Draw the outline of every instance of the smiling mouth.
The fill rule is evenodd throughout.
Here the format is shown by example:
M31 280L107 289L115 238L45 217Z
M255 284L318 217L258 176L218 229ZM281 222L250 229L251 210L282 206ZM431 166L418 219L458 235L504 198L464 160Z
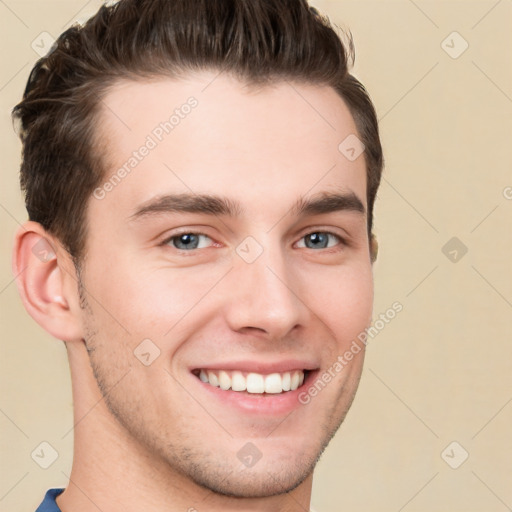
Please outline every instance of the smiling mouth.
M280 394L294 391L303 384L309 370L296 370L287 372L266 374L262 374L251 372L220 370L197 369L192 373L204 383L221 389L226 391L245 392L251 394Z

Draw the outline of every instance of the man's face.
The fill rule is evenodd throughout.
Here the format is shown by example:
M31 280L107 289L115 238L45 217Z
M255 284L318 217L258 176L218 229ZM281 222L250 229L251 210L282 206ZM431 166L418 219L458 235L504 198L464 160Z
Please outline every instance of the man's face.
M352 161L339 152L338 145L357 130L345 104L332 89L280 82L255 91L232 78L206 73L183 81L126 82L117 84L106 96L98 126L101 142L108 147L108 168L105 179L89 202L87 254L81 274L87 305L82 311L91 365L110 412L129 434L132 449L143 450L161 464L217 492L240 496L267 496L290 490L310 475L318 457L341 423L355 394L363 363L363 350L338 372L332 366L371 321L373 289L365 211L358 211L357 197L366 210L366 176L364 155ZM298 398L329 370L334 377L305 406ZM103 186L117 172L110 185Z

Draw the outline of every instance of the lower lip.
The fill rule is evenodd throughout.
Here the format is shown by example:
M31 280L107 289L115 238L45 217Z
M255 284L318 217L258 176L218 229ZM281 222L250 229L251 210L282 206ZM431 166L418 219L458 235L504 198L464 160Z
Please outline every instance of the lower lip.
M252 394L245 392L240 392L229 390L224 390L203 382L193 374L192 376L195 380L209 396L219 401L224 405L240 409L247 413L261 414L274 416L279 415L285 415L300 407L304 406L299 400L299 395L302 394L319 370L309 371L302 385L294 391L283 392L278 394Z

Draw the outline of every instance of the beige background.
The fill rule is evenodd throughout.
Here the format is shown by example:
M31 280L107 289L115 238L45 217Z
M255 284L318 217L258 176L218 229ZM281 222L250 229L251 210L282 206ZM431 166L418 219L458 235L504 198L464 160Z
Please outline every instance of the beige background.
M379 112L387 165L376 207L376 230L382 247L375 269L376 289L375 314L383 313L397 300L405 309L372 340L358 396L347 419L323 457L316 473L312 506L317 512L358 511L472 511L501 512L512 508L512 257L512 149L512 4L511 0L445 1L416 0L314 1L334 22L352 29L357 49L356 75L367 85ZM2 161L0 203L0 302L2 326L0 423L1 439L0 511L34 511L48 487L65 486L71 465L72 435L72 405L69 375L64 345L48 336L27 316L20 302L10 269L10 247L15 228L27 218L17 184L20 147L7 114L19 99L30 70L38 56L30 45L44 31L56 36L68 25L93 13L101 2L81 0L52 1L0 0L0 26L3 40L0 82L0 145ZM59 458L45 471L29 455L44 440L58 450ZM459 247L441 250L453 236L469 249L463 257ZM457 470L449 467L460 462L465 450L470 456ZM457 58L451 58L463 49L465 40L470 46ZM458 444L447 450L443 460L442 451L455 440Z

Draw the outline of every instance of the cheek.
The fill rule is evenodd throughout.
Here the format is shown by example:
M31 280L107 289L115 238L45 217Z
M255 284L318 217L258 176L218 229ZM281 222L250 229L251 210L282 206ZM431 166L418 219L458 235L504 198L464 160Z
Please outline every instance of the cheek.
M353 339L369 325L371 321L373 306L373 276L369 265L362 264L357 266L343 268L342 266L334 272L328 272L323 275L317 275L311 281L312 285L304 288L305 301L323 323L335 334L336 338L344 343Z
M204 297L215 295L215 286L225 273L225 269L208 267L172 268L158 267L148 268L147 264L118 261L115 266L103 264L95 276L91 275L88 289L97 301L93 308L96 317L103 318L106 323L119 323L135 337L160 337L180 326L188 316L201 314Z
M89 265L86 286L91 296L90 301L96 321L103 323L102 328L122 330L131 334L135 340L154 337L160 339L171 332L175 335L179 334L193 318L196 325L198 319L213 313L211 305L215 304L218 311L218 303L215 299L217 288L230 269L229 263L220 265L200 265L178 268L170 268L161 263L150 263L139 261L134 258L118 258L108 255L102 259L101 264ZM295 278L290 283L290 287L314 314L340 340L354 337L367 327L371 320L373 297L373 278L370 264L360 259L345 265L336 266L306 265L291 271Z

